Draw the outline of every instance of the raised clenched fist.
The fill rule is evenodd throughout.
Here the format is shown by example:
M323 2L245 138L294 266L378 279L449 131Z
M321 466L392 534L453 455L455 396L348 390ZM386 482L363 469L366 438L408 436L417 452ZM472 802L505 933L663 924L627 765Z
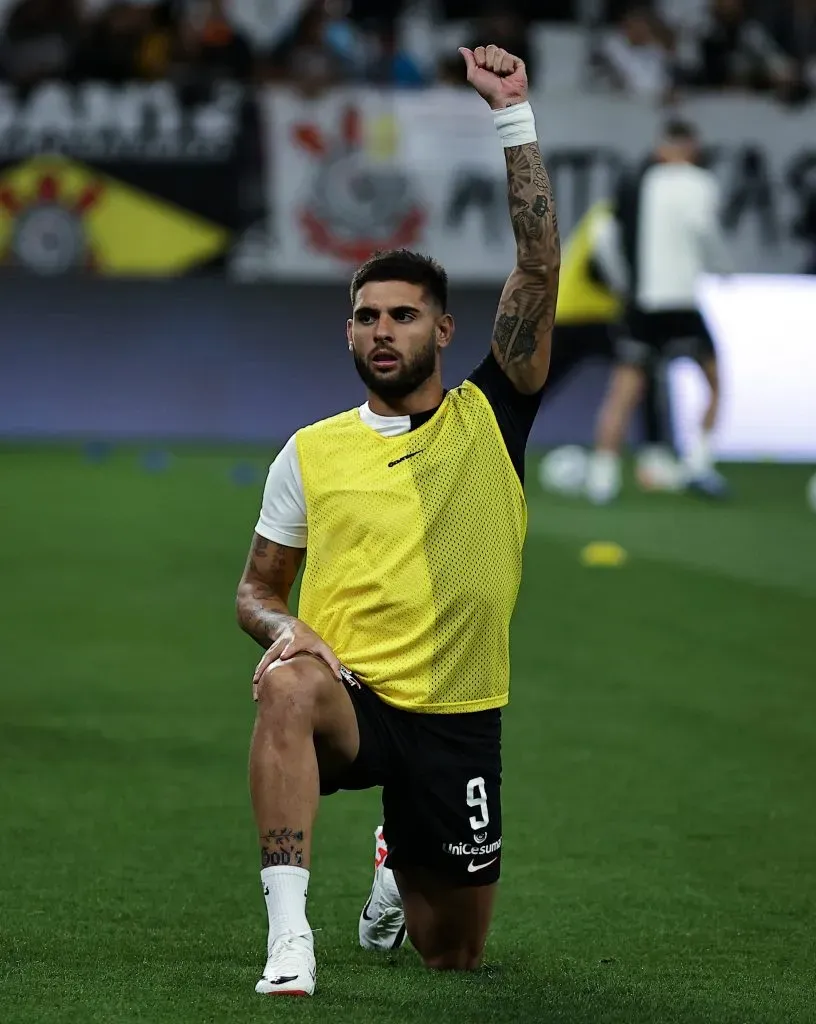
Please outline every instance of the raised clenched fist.
M494 109L498 110L528 100L528 84L525 65L522 60L504 49L491 44L486 47L480 46L473 50L463 47L458 50L465 60L467 68L467 80L488 103Z

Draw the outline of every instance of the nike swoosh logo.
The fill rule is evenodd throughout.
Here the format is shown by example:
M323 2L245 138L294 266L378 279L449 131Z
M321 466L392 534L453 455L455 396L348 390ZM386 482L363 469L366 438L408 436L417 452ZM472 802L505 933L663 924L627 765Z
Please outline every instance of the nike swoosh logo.
M418 455L422 453L425 449L421 450L415 451L405 455L400 458L388 463L388 468L391 468L406 460Z
M278 985L286 983L297 980L298 974L293 976L282 976L272 979L268 979L270 984L274 985Z
M498 859L499 858L495 857L490 860L484 863L476 865L471 859L467 869L469 873L473 873L484 869L488 867L494 863Z
M367 921L373 921L377 918L369 917L367 911L369 910L371 901L371 897L370 897L363 909L362 914L363 918Z

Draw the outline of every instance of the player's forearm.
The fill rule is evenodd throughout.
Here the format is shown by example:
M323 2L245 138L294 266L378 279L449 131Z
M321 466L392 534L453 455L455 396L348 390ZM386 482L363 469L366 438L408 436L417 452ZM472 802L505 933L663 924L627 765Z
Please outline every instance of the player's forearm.
M243 581L239 587L236 600L237 620L242 630L250 636L265 649L271 646L292 623L293 617L289 611L286 601L276 594L265 584L259 581Z
M560 243L555 207L549 180L536 141L505 148L510 212L517 247L516 265L503 291L494 329L493 348L496 358L520 390L534 392L546 381L552 332L556 310L560 265Z
M272 541L256 532L245 569L239 584L236 600L236 609L238 622L242 629L264 648L268 648L278 640L283 632L290 628L294 617L289 613L288 598L305 555L305 549L292 547Z
M537 141L505 149L510 215L516 242L516 267L527 275L539 277L548 288L548 294L554 304L557 291L557 277L560 266L560 241L555 204L549 179Z

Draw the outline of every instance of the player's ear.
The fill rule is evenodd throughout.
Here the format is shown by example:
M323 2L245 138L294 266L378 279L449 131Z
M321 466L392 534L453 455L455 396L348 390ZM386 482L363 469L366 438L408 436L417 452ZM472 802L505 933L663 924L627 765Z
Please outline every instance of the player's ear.
M348 348L351 353L353 346L352 333L353 321L352 319L347 319L347 338Z
M447 347L451 342L455 331L455 323L452 315L448 313L444 313L437 321L437 343L438 347L443 348Z

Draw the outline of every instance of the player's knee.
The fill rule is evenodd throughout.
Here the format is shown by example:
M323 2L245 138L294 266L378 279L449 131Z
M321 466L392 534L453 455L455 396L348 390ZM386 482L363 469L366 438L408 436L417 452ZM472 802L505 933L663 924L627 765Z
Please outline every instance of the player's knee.
M315 659L306 657L298 657L289 662L277 662L265 670L259 681L257 692L257 712L283 728L294 719L314 719L329 670Z
M457 971L461 972L477 970L481 966L482 958L482 949L467 945L462 947L449 949L423 957L423 962L428 969L440 971Z
M478 969L482 962L484 946L484 938L477 935L461 936L457 939L451 937L452 941L445 941L441 935L413 935L409 929L411 940L421 957L426 968L438 971L472 971Z

